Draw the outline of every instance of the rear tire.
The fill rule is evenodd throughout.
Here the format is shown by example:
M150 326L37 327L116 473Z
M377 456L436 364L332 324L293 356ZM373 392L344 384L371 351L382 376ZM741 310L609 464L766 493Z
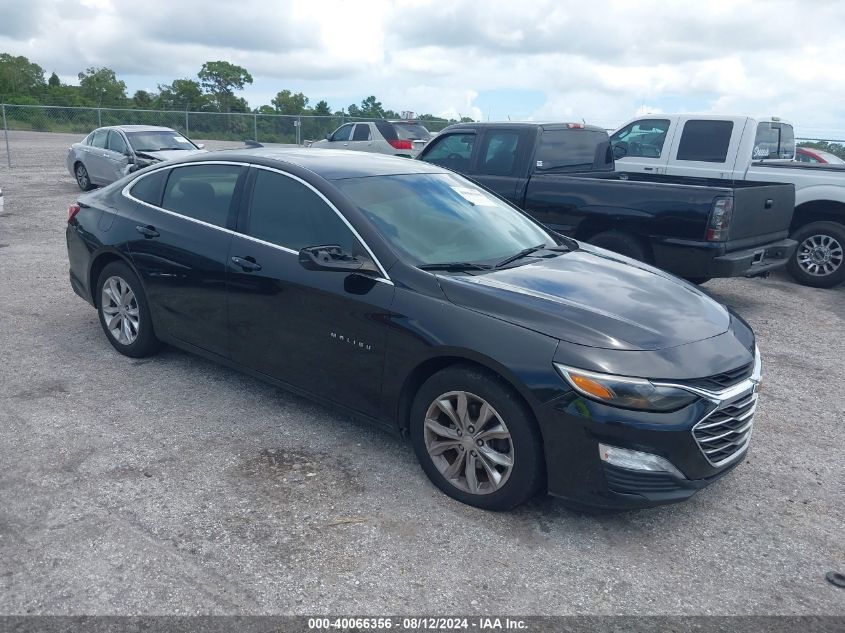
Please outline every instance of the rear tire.
M77 162L74 167L74 172L78 186L83 191L91 191L94 187L91 181L90 177L84 164L80 162Z
M107 264L100 274L97 282L95 297L100 322L107 339L115 349L126 356L138 358L152 355L162 346L154 333L147 300L139 279L126 263L117 261Z
M463 503L488 510L509 510L525 502L541 490L545 480L545 464L540 433L530 411L511 387L501 379L474 366L456 365L436 373L423 384L417 393L411 409L410 432L413 448L426 475L442 492Z
M650 257L647 248L638 237L618 231L613 230L611 231L601 232L586 240L589 243L618 253L646 263L650 262Z
M787 265L787 271L799 284L821 288L830 288L845 281L845 225L829 221L820 221L808 224L797 229L790 237L799 243L795 253Z

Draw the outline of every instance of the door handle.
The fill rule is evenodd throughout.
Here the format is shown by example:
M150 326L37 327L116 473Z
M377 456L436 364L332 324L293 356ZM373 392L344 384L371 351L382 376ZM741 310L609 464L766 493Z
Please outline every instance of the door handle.
M141 225L136 226L136 230L146 238L149 239L155 238L160 236L160 233L153 226L149 225L145 226Z
M255 261L252 257L246 257L244 258L236 256L232 256L231 259L233 263L241 268L245 272L249 272L260 271L263 267Z
M653 171L654 168L652 167L644 167L644 171Z

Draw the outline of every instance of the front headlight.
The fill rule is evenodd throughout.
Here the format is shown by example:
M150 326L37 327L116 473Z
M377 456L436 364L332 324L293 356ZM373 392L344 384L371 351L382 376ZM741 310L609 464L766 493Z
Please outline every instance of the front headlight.
M677 410L697 400L698 396L691 392L680 388L656 384L646 379L618 376L587 371L554 363L556 368L567 382L579 393L591 399L613 406L629 409L663 412Z

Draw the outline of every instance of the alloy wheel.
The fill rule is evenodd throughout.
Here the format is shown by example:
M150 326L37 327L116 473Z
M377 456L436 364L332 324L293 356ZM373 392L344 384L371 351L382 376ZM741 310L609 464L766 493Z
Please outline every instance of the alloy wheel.
M506 483L513 469L514 453L511 435L504 421L495 409L483 398L465 391L451 391L438 396L430 405L426 413L424 425L424 441L426 449L433 463L443 477L458 489L473 494L483 495L497 491Z
M121 276L110 276L103 285L101 297L100 308L107 329L112 337L119 343L123 345L131 345L138 338L140 319L139 307L136 296L129 285Z
M89 179L86 168L81 164L77 165L75 172L78 184L81 190L85 190L89 187Z
M800 267L807 273L814 276L826 276L835 273L843 265L843 246L833 236L817 234L807 237L800 245L796 254L797 261Z

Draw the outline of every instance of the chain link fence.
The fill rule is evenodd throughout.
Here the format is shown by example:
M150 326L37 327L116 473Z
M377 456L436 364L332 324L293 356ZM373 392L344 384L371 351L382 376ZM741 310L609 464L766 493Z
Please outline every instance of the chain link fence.
M95 128L104 126L137 124L163 126L173 128L189 138L206 140L235 141L250 139L260 142L302 145L305 141L321 139L344 123L356 121L371 121L376 119L339 116L287 115L274 114L206 112L48 106L1 104L2 114L2 130L5 143L5 161L11 168L13 159L9 143L9 132L22 131L48 132L86 135ZM451 123L444 119L422 121L431 132L439 131Z

